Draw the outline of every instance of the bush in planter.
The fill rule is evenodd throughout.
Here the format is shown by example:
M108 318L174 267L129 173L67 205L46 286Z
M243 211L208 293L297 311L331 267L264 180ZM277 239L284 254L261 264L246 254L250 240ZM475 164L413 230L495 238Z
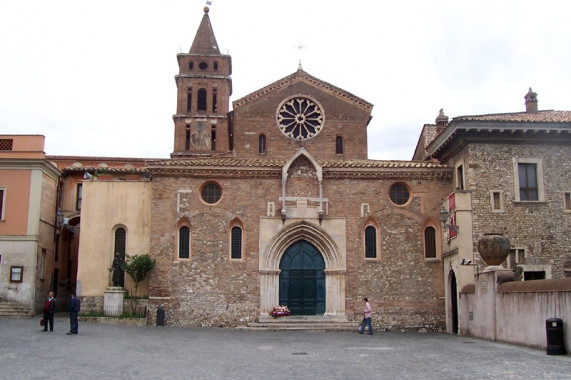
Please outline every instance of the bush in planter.
M135 282L135 290L132 296L130 296L131 300L131 308L134 315L135 312L135 307L133 304L133 300L138 307L138 299L142 297L137 297L138 284L146 278L150 271L154 268L156 264L156 260L152 259L147 253L142 255L136 255L132 256L126 255L125 261L121 267L124 271L132 277Z

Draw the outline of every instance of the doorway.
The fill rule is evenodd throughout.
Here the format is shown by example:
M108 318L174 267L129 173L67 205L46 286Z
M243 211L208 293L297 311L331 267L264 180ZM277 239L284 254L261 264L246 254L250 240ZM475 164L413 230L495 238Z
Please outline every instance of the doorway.
M450 290L451 310L452 334L458 334L458 301L457 284L456 277L453 271L451 271L450 278Z
M322 256L315 246L304 240L300 240L288 247L281 259L279 268L281 269L279 281L279 301L280 305L288 306L292 315L319 315L325 313L325 263Z

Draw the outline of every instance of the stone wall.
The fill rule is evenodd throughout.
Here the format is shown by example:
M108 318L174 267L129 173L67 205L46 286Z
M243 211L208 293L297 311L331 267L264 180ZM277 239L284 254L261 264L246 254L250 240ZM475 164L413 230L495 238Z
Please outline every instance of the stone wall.
M569 306L571 302L571 278L565 278L549 280L522 281L504 281L509 278L513 279L513 272L502 270L481 273L476 276L475 293L461 295L460 317L462 322L460 331L460 335L476 337L489 340L494 340L540 348L546 348L547 344L546 331L546 320L552 318L560 318L563 322L563 332L567 351L571 345L571 333L568 328L571 318Z
M553 278L563 277L565 264L571 261L569 226L571 222L571 213L564 211L564 192L571 191L571 171L568 166L571 161L571 147L563 145L472 144L455 161L464 163L466 187L471 192L473 213L473 240L475 248L478 239L486 233L503 233L509 238L512 246L525 249L526 256L518 263L533 268L547 268ZM540 159L543 175L540 179L544 187L544 200L537 202L516 202L514 179L514 159ZM492 210L490 191L500 191L503 203L503 210Z

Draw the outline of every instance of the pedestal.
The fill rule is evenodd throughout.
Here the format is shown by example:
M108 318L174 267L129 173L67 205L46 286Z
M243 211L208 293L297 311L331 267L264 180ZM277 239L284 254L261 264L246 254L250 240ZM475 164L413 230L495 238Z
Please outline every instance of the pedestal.
M123 312L123 306L124 296L125 292L122 287L111 287L106 289L104 293L103 307L104 315L107 316L120 316Z

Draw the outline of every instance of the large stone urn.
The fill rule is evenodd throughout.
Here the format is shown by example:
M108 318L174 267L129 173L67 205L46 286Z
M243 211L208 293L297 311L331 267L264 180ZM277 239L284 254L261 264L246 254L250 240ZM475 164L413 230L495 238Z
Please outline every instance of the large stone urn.
M511 246L508 238L501 234L492 233L488 233L478 240L478 252L487 265L492 266L497 266L503 263L509 254Z

